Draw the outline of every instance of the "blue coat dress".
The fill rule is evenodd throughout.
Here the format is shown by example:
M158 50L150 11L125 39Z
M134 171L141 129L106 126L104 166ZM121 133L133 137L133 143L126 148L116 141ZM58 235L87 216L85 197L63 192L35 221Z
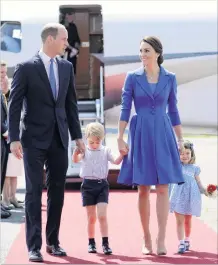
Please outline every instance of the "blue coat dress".
M124 85L122 96L121 111L120 120L128 122L130 115L133 100L134 102L136 113L131 119L128 138L129 152L124 158L118 178L118 183L126 185L151 185L176 183L180 184L184 183L180 158L176 140L172 126L181 124L177 106L177 86L175 74L169 72L161 66L159 78L154 94L147 80L143 67L132 72L128 73Z

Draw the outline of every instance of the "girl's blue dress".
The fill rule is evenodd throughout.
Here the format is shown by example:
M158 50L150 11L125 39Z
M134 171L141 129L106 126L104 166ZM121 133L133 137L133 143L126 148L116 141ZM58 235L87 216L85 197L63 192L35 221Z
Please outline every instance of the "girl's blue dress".
M183 175L185 179L185 183L181 185L177 185L175 184L171 185L170 196L170 212L176 212L180 214L187 215L191 215L199 217L201 213L201 203L202 205L201 195L195 176L198 176L200 173L200 167L194 164L184 164L182 167Z

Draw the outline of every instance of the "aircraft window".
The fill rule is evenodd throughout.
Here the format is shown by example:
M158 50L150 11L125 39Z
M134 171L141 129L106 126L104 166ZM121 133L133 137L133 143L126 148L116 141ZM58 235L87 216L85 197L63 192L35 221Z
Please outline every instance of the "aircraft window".
M8 21L1 21L1 50L4 51L15 53L19 53L21 50L21 45L22 35L21 24L20 22Z
M102 32L102 17L100 13L100 15L98 14L91 14L90 17L90 33L95 33Z

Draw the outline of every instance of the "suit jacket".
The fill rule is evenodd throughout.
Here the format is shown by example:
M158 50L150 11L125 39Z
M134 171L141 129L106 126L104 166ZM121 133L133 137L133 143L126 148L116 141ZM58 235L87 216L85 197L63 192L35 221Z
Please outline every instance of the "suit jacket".
M59 58L57 59L59 80L59 90L57 100L54 99L48 77L43 63L39 55L37 55L30 60L17 66L15 70L11 86L9 101L8 123L9 131L9 142L18 141L21 139L22 146L27 148L31 146L42 149L47 149L51 143L55 126L57 123L62 143L65 148L68 148L68 129L73 140L82 138L81 130L79 121L76 95L75 90L73 68L71 63L63 59ZM21 126L21 133L19 136L19 131L20 116L22 107L23 105L23 116Z
M3 138L2 134L3 135L8 129L7 122L7 106L5 104L4 98L2 92L1 95L1 138Z
M81 43L81 41L78 33L77 26L73 23L69 23L68 28L67 26L68 36L68 41L70 45L71 46L78 49L79 47L76 46L76 42L79 46Z

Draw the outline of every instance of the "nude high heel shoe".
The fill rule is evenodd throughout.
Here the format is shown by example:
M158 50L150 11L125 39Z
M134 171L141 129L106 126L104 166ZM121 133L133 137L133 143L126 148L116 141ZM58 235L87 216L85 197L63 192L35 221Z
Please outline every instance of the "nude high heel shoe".
M153 253L152 247L147 247L146 248L145 243L142 248L142 254L145 255L152 255Z
M157 250L157 255L161 256L166 255L167 255L167 251L165 246L160 247L159 245L158 247L158 240L156 240Z
M146 242L144 238L144 243L142 247L142 254L145 255L152 255L153 253L152 247L152 243L151 239L147 241Z
M21 208L19 209L23 208L23 206L19 204L17 200L10 200L10 203L16 208Z

